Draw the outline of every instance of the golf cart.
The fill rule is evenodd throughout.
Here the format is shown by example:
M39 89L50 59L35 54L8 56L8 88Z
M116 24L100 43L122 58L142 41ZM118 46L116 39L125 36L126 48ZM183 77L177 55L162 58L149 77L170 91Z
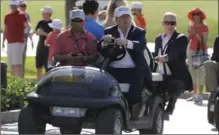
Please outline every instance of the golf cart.
M218 88L216 92L212 92L210 96L209 95L208 103L208 107L207 111L208 110L207 114L208 118L208 122L213 125L218 129L219 129L219 90Z
M59 127L62 134L80 134L83 127L84 128L88 128L95 129L95 134L121 134L123 131L128 132L132 132L135 130L139 130L141 134L162 134L164 121L164 103L162 97L158 95L153 96L148 103L142 104L142 108L135 108L139 110L130 110L129 107L128 101L124 95L125 93L120 84L112 75L105 71L105 70L109 62L113 55L115 61L123 58L126 52L124 46L118 46L112 41L109 45L105 47L105 57L106 55L102 68L65 66L56 67L45 74L45 75L37 84L36 89L37 90L27 95L28 104L20 112L18 123L18 128L19 134L45 134L46 124L48 123L54 126ZM153 72L153 79L156 83L162 81L162 75ZM139 112L140 117L137 119L132 119L132 111ZM121 50L121 56L114 56L115 49Z

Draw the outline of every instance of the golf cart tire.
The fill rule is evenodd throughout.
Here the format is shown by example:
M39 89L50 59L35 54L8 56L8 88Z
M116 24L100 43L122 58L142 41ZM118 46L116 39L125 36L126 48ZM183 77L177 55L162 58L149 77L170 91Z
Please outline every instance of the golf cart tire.
M158 106L158 108L156 110L154 118L153 124L151 129L139 129L139 133L142 134L161 134L163 133L164 119L164 111L162 107L160 106ZM161 119L162 123L159 123L161 124L160 131L158 131L158 127L159 125L158 126L159 116Z
M80 134L82 130L82 128L80 124L72 126L72 128L68 129L70 128L61 128L60 126L60 133L63 134Z
M212 100L210 98L212 97L210 97L208 101L207 114L208 121L210 124L214 124L214 112L211 112L210 109L212 104L210 100Z
M41 118L42 114L40 110L41 109L38 109L30 105L28 105L23 108L22 109L19 115L18 122L18 130L19 134L45 134L46 130L46 124Z
M218 129L219 129L219 97L216 101L215 107L214 116L215 127Z
M97 117L96 124L96 134L116 134L114 130L116 125L116 122L119 122L121 127L119 128L121 129L119 134L122 134L123 124L123 118L121 113L120 110L116 109L109 108L111 109L107 109L100 113L101 114Z

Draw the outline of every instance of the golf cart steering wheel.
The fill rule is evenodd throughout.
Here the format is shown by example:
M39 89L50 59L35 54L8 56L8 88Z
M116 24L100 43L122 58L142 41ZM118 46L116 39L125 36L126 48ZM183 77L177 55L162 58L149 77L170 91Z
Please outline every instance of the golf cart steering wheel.
M112 39L108 44L108 45L104 47L101 51L102 56L105 56L103 57L108 58L112 61L116 61L120 60L124 58L126 54L126 48L125 46L121 46L116 44L114 39ZM99 42L102 43L103 39L102 41Z

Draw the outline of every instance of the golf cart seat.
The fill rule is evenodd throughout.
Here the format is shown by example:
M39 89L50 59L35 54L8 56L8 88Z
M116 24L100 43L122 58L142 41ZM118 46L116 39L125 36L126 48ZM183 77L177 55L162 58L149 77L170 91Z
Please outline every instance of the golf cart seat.
M153 82L159 82L163 81L163 75L162 75L159 73L153 72L152 74L152 78Z

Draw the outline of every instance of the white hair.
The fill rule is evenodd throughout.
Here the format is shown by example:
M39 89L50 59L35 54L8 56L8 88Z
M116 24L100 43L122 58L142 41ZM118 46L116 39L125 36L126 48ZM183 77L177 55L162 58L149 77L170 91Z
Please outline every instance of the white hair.
M165 12L162 18L162 22L166 16L167 18L167 16L173 18L176 22L177 15L175 13L171 12Z

